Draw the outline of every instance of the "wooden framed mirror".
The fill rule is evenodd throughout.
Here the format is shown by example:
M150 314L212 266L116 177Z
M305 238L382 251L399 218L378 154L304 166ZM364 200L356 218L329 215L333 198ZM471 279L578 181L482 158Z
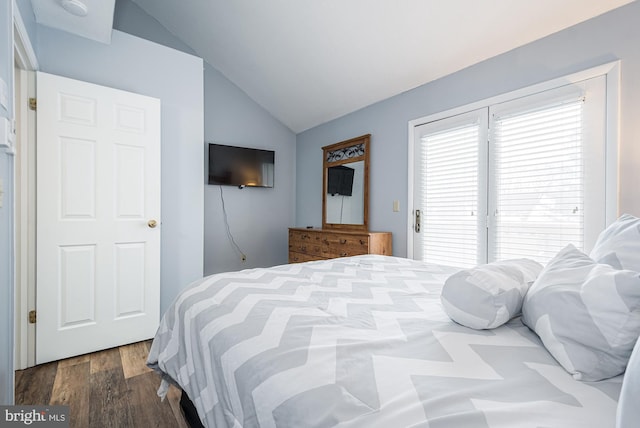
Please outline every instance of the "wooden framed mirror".
M322 225L323 229L339 229L368 231L369 181L369 150L370 134L358 137L323 147L323 202Z

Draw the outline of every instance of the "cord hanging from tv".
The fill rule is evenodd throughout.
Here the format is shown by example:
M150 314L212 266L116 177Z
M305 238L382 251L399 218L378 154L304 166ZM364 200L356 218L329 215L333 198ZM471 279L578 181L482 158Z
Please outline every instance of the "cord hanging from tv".
M231 146L210 143L208 157L208 184L237 186L241 189L245 187L263 187L270 188L274 187L275 152L271 150Z

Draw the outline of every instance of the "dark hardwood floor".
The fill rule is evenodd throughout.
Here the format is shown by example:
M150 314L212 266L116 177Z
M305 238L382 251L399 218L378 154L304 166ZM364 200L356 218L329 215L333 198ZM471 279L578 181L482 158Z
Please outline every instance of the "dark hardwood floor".
M15 403L27 405L70 405L70 426L79 428L118 427L174 427L187 428L179 406L180 391L172 385L165 399L162 403L156 393L160 383L160 377L144 365L149 351L150 341L146 341L55 362L48 363L16 372Z

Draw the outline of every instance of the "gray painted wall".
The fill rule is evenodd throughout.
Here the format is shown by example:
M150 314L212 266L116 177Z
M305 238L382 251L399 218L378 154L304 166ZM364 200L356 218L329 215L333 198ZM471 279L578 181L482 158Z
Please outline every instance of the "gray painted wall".
M194 55L196 54L191 48L178 39L158 22L137 5L130 0L116 0L113 23L113 28L154 42L175 49Z
M294 224L295 177L295 157L296 145L295 134L274 118L211 65L205 62L204 81L204 105L205 119L203 153L206 159L207 142L275 150L275 185L273 189L238 188L230 186L222 186L230 228L236 242L247 256L246 262L242 262L239 255L227 236L224 220L219 186L204 185L204 270L205 274L286 263L288 256L288 239L287 228ZM161 24L129 0L117 0L114 21L114 28L193 54L193 50L166 30Z
M161 181L162 191L161 308L163 312L181 289L190 282L203 276L202 256L203 252L203 154L202 150L203 132L203 65L201 59L119 31L114 31L111 45L106 45L38 25L37 41L41 71L155 97L161 99L162 141Z
M296 158L297 166L296 221L298 226L321 225L322 164L321 151L322 146L371 132L370 207L370 230L393 231L394 255L406 256L407 234L407 191L408 121L556 78L615 60L621 59L620 172L619 205L620 211L640 215L640 121L640 25L640 2L635 2L604 15L509 52L330 122L298 134ZM400 200L401 213L392 212L393 199Z
M14 395L13 388L14 375L13 370L14 292L13 287L14 277L13 228L13 156L6 154L5 149L0 148L0 178L3 182L4 192L3 205L0 209L0 405L12 404ZM0 77L9 87L8 100L13 99L13 13L12 2L3 0L0 4ZM13 110L10 104L8 110L0 106L0 117L13 118Z
M206 142L275 150L275 175L273 188L249 188L241 189L231 186L222 186L228 219L233 238L248 258L243 263L226 235L220 192L221 186L206 185L204 194L205 206L205 274L255 267L270 266L287 263L288 257L288 228L294 224L295 168L296 141L293 133L258 105L214 68L205 64L205 132Z

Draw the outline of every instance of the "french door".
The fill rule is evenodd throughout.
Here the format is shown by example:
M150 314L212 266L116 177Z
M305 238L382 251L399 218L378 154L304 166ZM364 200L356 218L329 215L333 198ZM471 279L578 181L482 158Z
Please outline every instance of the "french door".
M544 263L570 242L580 248L590 248L605 223L605 166L606 78L601 76L580 82L420 124L414 130L413 153L413 258L441 264L464 267L505 259L527 257Z

